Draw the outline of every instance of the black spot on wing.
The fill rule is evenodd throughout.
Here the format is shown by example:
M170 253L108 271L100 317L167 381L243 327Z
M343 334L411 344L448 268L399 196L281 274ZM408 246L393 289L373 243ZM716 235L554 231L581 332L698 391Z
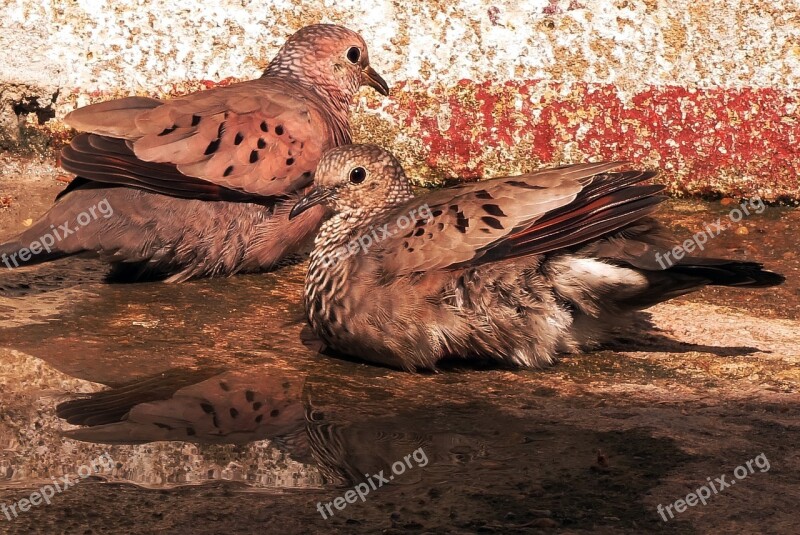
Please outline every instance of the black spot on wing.
M483 204L482 209L489 214L493 216L501 217L505 217L506 215L502 210L497 204Z
M207 147L204 152L204 155L210 155L217 151L220 145L221 142L222 141L218 138L213 141L211 141Z
M465 216L462 211L458 210L456 213L456 225L457 230L462 233L466 233L466 231L469 226L469 220Z
M481 218L484 223L493 228L498 230L502 230L504 228L501 222L497 218L489 216L485 216Z
M526 189L546 189L545 187L533 184L528 183L523 181L514 180L510 180L505 182L512 186L518 187Z

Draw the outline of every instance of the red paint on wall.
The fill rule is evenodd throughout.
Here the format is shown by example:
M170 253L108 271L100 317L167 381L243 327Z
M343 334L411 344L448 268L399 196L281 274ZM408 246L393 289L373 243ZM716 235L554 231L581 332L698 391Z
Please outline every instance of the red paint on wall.
M403 85L399 98L405 127L419 134L425 145L428 166L452 170L458 176L471 178L483 175L486 149L492 147L502 148L515 158L532 159L541 164L560 163L566 146L572 147L569 159L619 159L659 166L680 185L676 188L694 192L720 192L732 194L753 194L758 187L768 195L798 197L800 166L800 117L800 91L765 88L711 89L701 90L678 87L652 87L623 101L613 85L585 84L564 84L543 81L509 82L504 84L476 83L464 80L455 87L430 89L417 82ZM440 115L444 109L449 119L443 127Z

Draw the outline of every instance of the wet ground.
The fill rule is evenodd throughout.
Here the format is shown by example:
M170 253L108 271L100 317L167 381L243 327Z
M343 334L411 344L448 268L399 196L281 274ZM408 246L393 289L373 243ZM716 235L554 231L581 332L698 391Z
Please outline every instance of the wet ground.
M105 267L90 260L67 260L23 271L0 273L0 505L17 507L15 515L0 508L0 533L537 533L639 533L646 532L795 533L800 491L800 394L800 290L799 211L771 208L738 222L709 242L709 254L759 260L788 277L786 285L761 291L709 290L652 308L609 349L566 358L546 371L524 371L455 367L438 374L413 375L320 354L304 323L299 299L305 267L301 264L272 274L181 284L108 285L101 282ZM44 209L61 186L52 170L40 164L4 160L0 192L10 192L10 206L0 211L0 239L10 236ZM736 204L672 200L659 215L685 237L728 215ZM731 485L683 512L657 512L723 476ZM23 512L19 500L65 476L79 482ZM23 184L35 193L19 195ZM26 178L13 180L10 169Z

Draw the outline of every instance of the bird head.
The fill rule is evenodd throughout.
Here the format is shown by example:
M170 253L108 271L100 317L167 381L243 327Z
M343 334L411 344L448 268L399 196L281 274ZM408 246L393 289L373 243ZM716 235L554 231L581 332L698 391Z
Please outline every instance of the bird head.
M366 85L373 88L383 95L389 95L389 87L383 78L370 66L367 45L359 34L342 26L327 24L318 24L304 27L291 36L265 70L264 76L287 76L324 90L336 100L341 100L349 104L355 94L361 86Z
M391 208L406 201L413 196L410 184L399 161L389 152L375 145L346 145L331 149L324 154L318 165L315 175L314 188L293 207L290 214L290 220L315 205L322 204L327 206L337 213L360 212Z

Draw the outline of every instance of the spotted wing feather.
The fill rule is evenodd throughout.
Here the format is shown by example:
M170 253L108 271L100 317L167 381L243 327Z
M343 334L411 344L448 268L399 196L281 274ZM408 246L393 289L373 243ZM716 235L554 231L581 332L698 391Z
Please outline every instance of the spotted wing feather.
M167 194L174 194L176 177L189 177L185 189L205 190L200 180L231 190L262 196L280 195L307 185L322 153L333 144L349 141L349 133L335 128L316 101L292 86L279 80L255 80L228 87L199 92L165 102L135 97L81 108L66 117L66 121L73 127L109 138L122 138L135 157L116 162L121 167L131 167L133 172L125 174L128 185L143 186L156 192L161 185ZM81 175L101 158L105 164L109 155L101 149L92 152L85 146L74 148L68 159L69 170ZM166 167L169 176L161 180Z
M137 158L125 140L92 134L81 133L74 137L70 144L62 149L60 163L63 168L78 175L56 198L60 198L75 189L90 187L98 184L128 186L180 198L250 202L261 202L264 198L223 187L207 181L187 176L179 172L174 164L143 161Z
M530 254L536 254L576 244L621 227L647 214L660 199L652 196L660 187L630 185L651 177L651 173L630 172L610 173L625 162L612 162L569 166L512 177L505 177L436 191L413 200L391 214L386 221L393 224L402 216L427 204L431 212L424 211L415 218L410 229L401 231L382 243L376 253L383 256L383 264L390 273L408 273L439 269L451 269Z

